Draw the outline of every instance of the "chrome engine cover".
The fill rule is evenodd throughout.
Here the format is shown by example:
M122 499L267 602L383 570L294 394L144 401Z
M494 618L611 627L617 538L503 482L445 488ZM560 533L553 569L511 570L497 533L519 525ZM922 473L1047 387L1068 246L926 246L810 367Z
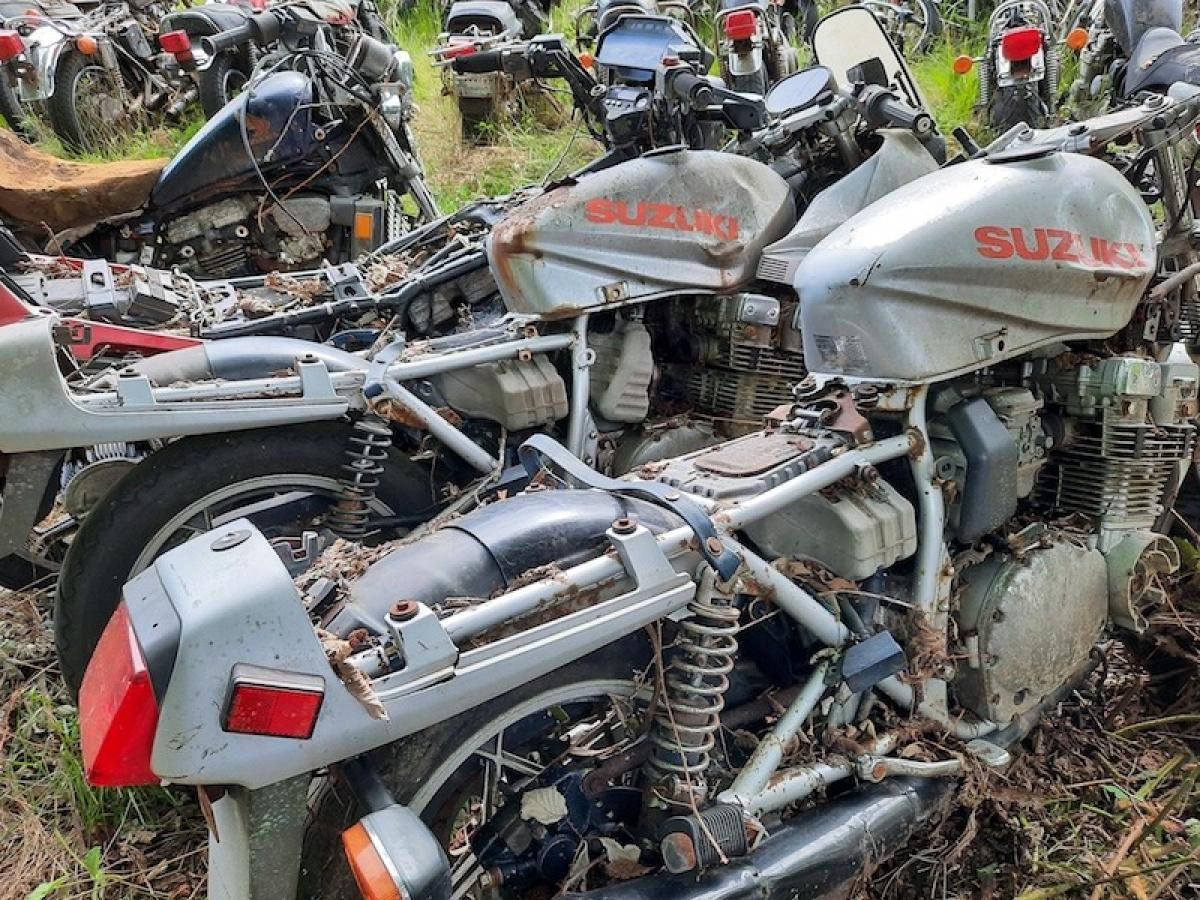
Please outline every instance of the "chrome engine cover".
M957 615L960 638L967 649L967 659L959 663L954 688L960 702L979 717L1003 723L1032 708L1084 665L1106 623L1109 605L1109 570L1104 554L1062 539L1045 548L1033 550L1022 558L995 556L963 572L963 590Z

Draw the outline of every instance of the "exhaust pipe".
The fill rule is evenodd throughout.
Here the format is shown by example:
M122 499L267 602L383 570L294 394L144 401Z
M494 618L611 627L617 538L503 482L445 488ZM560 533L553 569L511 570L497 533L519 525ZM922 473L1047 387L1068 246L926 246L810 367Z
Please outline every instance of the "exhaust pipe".
M946 811L956 783L956 779L895 778L854 792L813 809L779 829L750 854L699 876L648 876L593 891L563 895L570 900L758 900L775 897L838 898L848 896L855 883L869 867L886 859L902 847L922 828Z

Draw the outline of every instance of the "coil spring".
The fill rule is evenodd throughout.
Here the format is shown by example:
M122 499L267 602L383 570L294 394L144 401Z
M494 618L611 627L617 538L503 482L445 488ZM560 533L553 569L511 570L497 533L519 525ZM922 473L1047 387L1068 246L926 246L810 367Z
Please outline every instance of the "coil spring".
M1045 95L1047 100L1047 106L1052 112L1057 101L1061 71L1061 63L1058 48L1050 46L1046 48L1045 58L1046 68L1047 90Z
M986 110L990 104L992 92L992 68L990 58L985 56L979 65L979 93L978 104L979 108Z
M674 779L678 791L690 784L694 793L703 796L707 769L720 725L719 715L722 710L738 644L736 637L739 610L722 597L714 596L708 599L695 599L688 607L692 615L679 623L680 634L676 642L679 652L665 673L665 695L656 711L650 734L653 749L649 764L651 777L658 781Z
M363 537L367 529L371 503L375 498L384 461L392 443L392 435L388 424L379 416L367 415L355 422L345 452L348 461L343 464L339 481L341 497L329 513L327 525L338 536L351 540Z

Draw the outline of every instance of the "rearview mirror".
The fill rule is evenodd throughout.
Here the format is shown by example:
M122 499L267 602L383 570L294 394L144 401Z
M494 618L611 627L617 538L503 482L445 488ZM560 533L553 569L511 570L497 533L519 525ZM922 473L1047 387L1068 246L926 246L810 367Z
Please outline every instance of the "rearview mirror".
M868 7L850 6L835 11L819 21L811 38L814 54L820 64L830 70L839 88L848 89L856 82L880 83L897 91L912 104L923 109L928 108L914 78L880 22Z
M805 109L836 88L835 80L829 69L822 66L813 66L793 74L779 81L770 89L765 98L766 112L772 116L781 116Z

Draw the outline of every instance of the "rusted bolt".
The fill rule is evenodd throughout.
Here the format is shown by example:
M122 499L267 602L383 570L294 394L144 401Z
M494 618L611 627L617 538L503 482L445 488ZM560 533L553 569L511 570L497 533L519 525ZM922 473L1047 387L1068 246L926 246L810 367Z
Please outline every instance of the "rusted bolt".
M882 781L887 775L887 765L881 761L875 764L872 768L871 773L872 780L877 781Z
M707 539L705 546L709 552L715 555L720 554L724 551L724 547L720 539L714 536Z
M402 600L394 603L389 613L390 617L398 621L409 621L413 619L418 615L420 607L416 601L410 600Z
M212 543L211 549L218 552L231 549L241 544L251 536L251 532L247 529L240 529L224 534Z
M879 478L879 472L874 466L867 464L858 467L858 477L863 481L869 484L875 483Z
M353 630L347 637L347 641L353 650L361 649L367 642L369 638L369 632L364 628L359 628Z
M634 533L637 527L637 521L635 517L630 516L619 518L613 521L611 526L614 533L621 535L626 535Z

